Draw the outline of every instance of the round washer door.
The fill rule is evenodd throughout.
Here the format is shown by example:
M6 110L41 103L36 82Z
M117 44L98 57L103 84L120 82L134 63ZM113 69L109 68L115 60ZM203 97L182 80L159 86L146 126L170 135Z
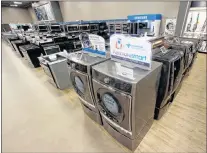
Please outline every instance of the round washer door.
M109 94L110 93L106 93L102 96L102 100L104 105L107 110L108 111L115 116L118 116L116 115L120 112L120 108L118 102L113 95Z
M100 99L100 103L99 101L101 111L106 113L108 117L111 116L109 117L119 123L123 121L125 114L124 116L124 111L121 104L121 101L118 100L120 99L113 94L109 92L105 92L101 95Z
M84 94L85 90L84 88L84 84L80 77L76 76L75 76L74 80L76 88L80 91L78 92L81 92L81 94Z

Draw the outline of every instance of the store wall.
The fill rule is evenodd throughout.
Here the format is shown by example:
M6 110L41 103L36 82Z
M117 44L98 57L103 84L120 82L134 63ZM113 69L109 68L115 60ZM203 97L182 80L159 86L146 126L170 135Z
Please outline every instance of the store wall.
M9 7L3 7L1 8L2 14L2 24L7 23L32 23L32 17L31 17L29 12L28 9L17 8Z
M35 13L33 8L31 7L29 7L28 10L30 15L32 19L32 21L34 24L37 20L38 21Z
M117 2L73 2L61 1L59 2L61 10L62 11L63 21L86 20L93 20L106 19L127 18L127 15L142 14L152 14L159 13L163 15L163 24L165 23L165 19L168 18L173 17L177 17L177 15L179 7L179 2Z

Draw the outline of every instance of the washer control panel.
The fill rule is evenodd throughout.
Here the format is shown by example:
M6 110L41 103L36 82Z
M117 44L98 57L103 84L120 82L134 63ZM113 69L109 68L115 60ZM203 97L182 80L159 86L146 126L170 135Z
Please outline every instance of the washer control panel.
M105 84L115 88L122 91L129 93L131 93L132 88L132 84L128 83L112 77L106 75L101 73L94 70L93 73L93 78Z

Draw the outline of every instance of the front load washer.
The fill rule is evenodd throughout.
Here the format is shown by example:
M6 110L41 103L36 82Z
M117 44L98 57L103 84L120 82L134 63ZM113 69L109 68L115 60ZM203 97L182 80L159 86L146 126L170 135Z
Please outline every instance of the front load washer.
M117 75L119 74L117 64L122 64L112 60L108 60L92 67L92 79L95 98L95 101L100 112L103 123L103 126L106 131L119 142L131 150L135 150L143 138L150 128L153 122L154 112L156 100L156 96L159 83L161 69L163 64L159 62L152 61L152 66L151 70L145 70L135 67L133 68L126 68L131 70L128 71L133 71L133 78L124 77L121 75Z
M84 111L88 116L96 122L100 124L102 124L99 112L94 102L94 95L92 85L91 71L91 67L96 64L109 60L105 58L92 56L87 53L85 53L81 51L78 52L72 53L70 53L70 58L68 59L68 63L69 69L71 68L70 72L70 76L71 82L76 92L79 96L79 98L82 103L81 102Z

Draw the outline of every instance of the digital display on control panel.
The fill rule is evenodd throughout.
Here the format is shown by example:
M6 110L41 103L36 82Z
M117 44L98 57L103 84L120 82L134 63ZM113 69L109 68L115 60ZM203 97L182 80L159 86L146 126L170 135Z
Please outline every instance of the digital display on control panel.
M102 100L104 104L108 111L110 111L113 115L114 113L114 115L119 113L119 110L117 102L111 95L106 93L106 95L105 93L102 97Z

